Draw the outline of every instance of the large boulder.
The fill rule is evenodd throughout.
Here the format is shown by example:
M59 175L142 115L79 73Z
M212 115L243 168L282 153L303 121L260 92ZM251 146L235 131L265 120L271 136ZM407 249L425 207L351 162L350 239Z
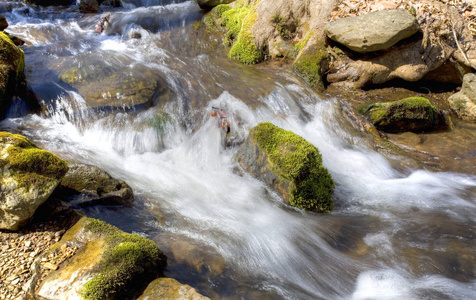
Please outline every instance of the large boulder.
M129 205L134 200L132 189L122 180L115 179L105 171L95 166L83 164L70 164L69 169L53 196L62 200L70 202L74 205L84 206L97 205Z
M360 16L344 18L328 23L325 30L328 37L352 50L360 53L364 53L387 49L403 39L410 37L420 29L416 19L410 12L403 9L397 9L395 10L383 10L370 13Z
M442 115L437 108L430 103L425 97L411 97L395 101L374 103L361 106L358 110L362 114L378 129L384 131L394 133L411 131L412 132L426 132L434 130L442 121Z
M195 289L188 285L182 284L176 280L171 278L158 278L150 283L142 294L137 300L153 300L157 299L180 300L209 300L210 298L204 296L198 293Z
M35 212L38 207L47 200L67 172L68 168L66 162L60 159L50 152L40 149L33 143L23 136L13 134L6 132L0 132L0 170L1 174L0 183L0 229L16 230L28 220Z
M36 296L42 299L132 299L151 281L158 277L166 266L166 257L153 241L136 234L128 234L111 225L98 220L83 217L63 235L62 239L51 247L50 253L57 253L74 245L77 249L73 256L58 265L48 266L56 270L48 274L36 291Z
M333 206L332 194L334 185L332 177L322 163L322 159L318 149L313 145L295 133L280 128L270 123L260 123L250 131L248 138L238 151L235 158L242 168L254 177L263 181L282 196L285 202L295 207L318 212L328 212L332 210Z
M117 108L140 106L148 106L152 105L155 96L159 95L166 90L165 80L161 76L158 70L150 68L141 64L134 64L129 58L112 53L108 56L101 53L90 53L83 55L78 55L73 59L65 62L60 72L59 77L63 82L70 85L77 90L80 95L84 98L88 107L93 108L102 108L106 107Z
M4 115L11 103L11 100L17 89L24 81L24 67L25 63L24 56L24 52L14 44L10 38L3 32L0 32L0 118Z
M200 7L200 8L205 9L211 9L216 6L223 4L228 4L236 0L196 0L196 1Z
M452 109L460 118L471 121L476 121L476 74L472 73L469 73L463 76L463 83L461 91L449 97L448 101Z

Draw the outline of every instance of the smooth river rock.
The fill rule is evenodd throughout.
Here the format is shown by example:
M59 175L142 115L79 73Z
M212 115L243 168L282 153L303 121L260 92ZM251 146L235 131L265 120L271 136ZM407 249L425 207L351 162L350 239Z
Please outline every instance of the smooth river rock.
M60 159L50 152L40 149L33 143L23 136L0 131L0 229L14 230L18 230L28 219L32 217L38 207L46 201L61 181L68 169L66 162Z
M188 285L182 284L176 280L171 278L158 278L150 283L138 300L154 300L158 299L177 300L210 300L210 298L204 296L198 293L195 289Z
M264 182L272 189L279 193L286 203L301 209L319 212L330 212L333 208L333 202L332 197L334 185L333 180L327 169L322 164L322 157L317 148L302 137L290 131L282 129L270 123L260 123L250 131L248 138L235 155L235 159L246 172Z
M461 91L449 97L448 101L453 111L461 118L466 120L476 122L476 74L472 73L469 73L463 76L463 83Z
M360 53L364 53L387 49L403 39L410 37L419 30L419 26L415 17L409 11L402 9L385 10L369 13L365 15L339 19L335 21L328 23L325 30L328 37L352 50Z

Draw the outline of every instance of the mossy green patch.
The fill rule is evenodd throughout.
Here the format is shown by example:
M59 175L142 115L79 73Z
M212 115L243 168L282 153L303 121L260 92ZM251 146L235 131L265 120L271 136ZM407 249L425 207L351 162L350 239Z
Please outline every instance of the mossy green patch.
M8 167L10 171L10 175L18 183L18 187L24 187L28 189L32 186L37 186L41 189L42 187L49 188L46 183L52 180L59 180L65 175L68 169L67 163L48 151L40 149L33 143L23 136L0 131L0 143L4 145L5 154L0 161L0 168Z
M439 112L437 108L431 104L429 100L423 97L409 97L397 101L373 103L362 106L358 108L359 113L365 116L379 129L390 132L416 131L416 132L430 129L436 126L439 120L438 121Z
M134 234L129 234L122 232L113 226L97 220L90 219L89 223L85 228L94 232L100 231L103 236L106 235L105 242L107 249L102 255L101 259L97 267L99 274L88 282L84 287L82 291L82 297L85 299L92 299L96 300L114 297L120 298L125 297L130 297L130 288L136 284L142 285L147 282L157 277L160 270L164 269L166 262L166 258L154 242L144 237Z
M328 57L328 53L326 49L310 49L297 58L293 66L294 71L308 83L311 87L316 88L321 91L324 90L324 83L322 77L324 72L322 71L324 62Z
M280 128L270 123L261 123L251 130L250 134L262 150L266 153L273 172L278 175L293 183L289 192L289 203L294 206L303 209L321 212L328 212L332 210L333 206L332 196L334 185L333 179L326 168L322 164L322 159L321 155L316 147L300 136L292 132Z
M231 9L230 5L222 4L215 7L209 12L204 16L203 21L206 26L209 30L217 30L219 25L221 24L221 20L223 13Z
M14 44L7 34L0 32L0 104L4 101L9 101L13 95L18 83L23 80L25 63L24 58L24 52ZM6 110L4 108L0 110Z

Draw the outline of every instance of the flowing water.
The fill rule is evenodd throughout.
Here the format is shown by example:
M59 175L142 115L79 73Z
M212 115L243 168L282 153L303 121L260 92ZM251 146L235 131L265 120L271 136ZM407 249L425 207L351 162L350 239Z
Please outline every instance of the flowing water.
M128 232L135 232L153 239L168 256L170 262L164 274L191 285L203 294L215 299L474 299L476 294L476 177L470 174L437 172L401 167L398 156L386 157L374 151L358 132L352 130L343 115L340 100L321 99L290 72L262 66L252 67L243 66L227 59L219 37L206 33L198 24L203 14L193 1L130 0L123 8L104 8L111 16L111 25L104 33L94 33L94 27L102 18L102 14L80 15L75 8L29 8L16 3L4 3L0 6L10 25L8 30L26 41L26 71L29 85L44 106L44 113L26 115L18 104L10 112L10 117L1 123L1 128L27 135L39 145L69 160L97 165L131 185L135 192L136 201L132 208L92 207L84 209L88 215L107 221ZM251 127L265 120L299 134L318 147L336 183L334 212L327 214L304 212L284 205L278 196L257 180L241 172L232 158ZM150 105L128 109L90 109L78 91L60 81L58 74L67 67L91 63L101 71L130 72L139 65L161 78L168 91ZM226 139L215 118L209 116L215 106L227 112L231 128L230 136Z

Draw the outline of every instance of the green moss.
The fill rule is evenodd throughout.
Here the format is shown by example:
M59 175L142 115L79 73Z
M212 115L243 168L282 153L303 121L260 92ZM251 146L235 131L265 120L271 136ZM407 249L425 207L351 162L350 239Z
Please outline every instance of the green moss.
M324 83L322 79L323 74L322 69L323 60L326 60L328 57L328 52L324 49L319 49L315 50L309 50L302 54L295 62L293 66L294 71L308 83L312 87L316 88L321 91L324 90Z
M114 226L99 220L90 218L92 219L88 219L88 222L86 226L85 224L85 230L86 230L98 235L102 235L107 236L120 233L121 232L118 228Z
M99 275L90 280L84 287L82 291L82 297L85 299L107 299L114 296L118 298L130 297L131 291L125 288L136 285L140 286L152 279L156 278L160 270L164 268L166 263L166 258L153 241L136 234L127 234L112 226L103 222L91 219L91 222L93 230L104 229L109 232L114 232L105 239L107 249L102 256L98 266Z
M24 52L14 44L7 34L0 32L0 102L6 101L10 100L19 81L23 81L25 63L24 58Z
M217 25L221 24L221 20L223 13L231 9L230 5L222 4L215 7L209 12L207 13L203 19L203 21L206 26L209 30L216 30L218 29Z
M7 156L0 160L0 167L8 166L9 170L12 172L11 176L15 179L20 187L30 188L32 186L46 187L52 179L61 179L66 173L68 169L67 163L50 152L40 149L33 143L23 136L0 131L0 142L11 145L6 150Z
M227 46L232 46L228 55L231 58L236 59L245 64L254 64L263 60L263 53L259 50L254 42L254 37L251 30L256 20L257 16L253 6L250 4L245 5L243 0L230 9L223 12L222 17L223 19L222 24L227 30L225 34L224 43Z
M331 211L333 207L332 196L334 184L331 176L327 170L322 164L322 158L317 148L306 140L293 132L282 129L270 123L260 123L250 132L260 148L264 150L267 155L272 170L279 176L283 177L295 185L290 188L289 199L290 204L296 207L308 210L323 212Z
M161 113L157 115L150 119L149 118L148 125L151 127L155 128L157 132L162 133L160 132L164 132L171 120L170 116L164 113Z
M310 39L313 34L314 36L314 30L309 30L306 34L304 38L302 39L295 45L294 50L296 55L306 46Z
M382 130L391 132L414 131L421 131L435 126L438 121L438 109L434 106L425 97L410 97L396 101L375 103L364 105L358 108L359 113L365 116L378 128Z

